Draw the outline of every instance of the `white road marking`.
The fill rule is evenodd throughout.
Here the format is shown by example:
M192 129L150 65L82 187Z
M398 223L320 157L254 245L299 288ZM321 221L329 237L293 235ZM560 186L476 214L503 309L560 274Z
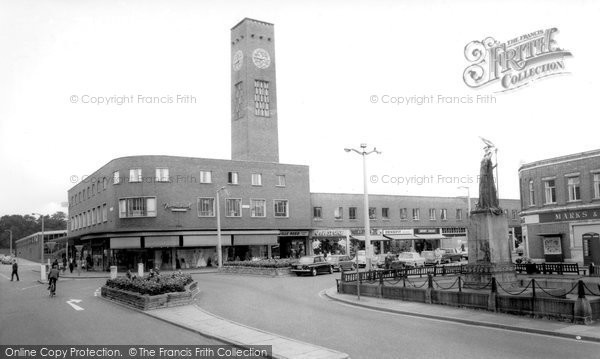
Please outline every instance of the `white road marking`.
M94 296L96 297L101 295L101 287L97 288L95 292L94 291Z
M65 303L69 304L72 307L77 311L81 311L85 309L73 303L79 303L83 300L75 299L71 299Z
M39 284L35 285L27 287L21 288L21 290L24 290L33 288L38 287L44 285L42 284Z
M9 277L5 275L0 273L0 277L1 276L7 279L7 280L11 280L10 279Z

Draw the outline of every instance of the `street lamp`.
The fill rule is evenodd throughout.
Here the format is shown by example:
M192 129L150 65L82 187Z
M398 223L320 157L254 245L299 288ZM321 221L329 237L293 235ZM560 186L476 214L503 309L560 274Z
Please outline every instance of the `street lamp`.
M41 219L42 224L41 229L41 281L45 280L45 275L44 254L44 215L37 213L32 213L32 215L39 215Z
M222 260L223 262L222 253L222 238L221 233L220 210L220 204L219 193L223 190L228 197L230 195L229 194L225 187L226 186L223 186L216 191L216 204L217 226L217 237L218 241L217 245L218 263L218 268L221 269L222 267Z
M10 245L9 243L10 247L10 256L14 255L12 253L12 248L13 234L12 230L7 230L9 229L5 230L5 232L9 232L10 236Z
M375 147L370 151L366 151L367 144L362 143L359 150L352 148L344 148L344 151L348 152L352 151L362 156L363 160L363 171L364 193L364 205L365 235L366 264L368 269L371 270L371 262L372 252L370 238L370 219L369 214L368 191L367 173L366 164L366 156L373 153L380 154L382 152L377 151Z
M470 189L470 188L466 186L459 186L458 189L466 189L467 191L467 198L468 212L467 217L470 217L471 209Z

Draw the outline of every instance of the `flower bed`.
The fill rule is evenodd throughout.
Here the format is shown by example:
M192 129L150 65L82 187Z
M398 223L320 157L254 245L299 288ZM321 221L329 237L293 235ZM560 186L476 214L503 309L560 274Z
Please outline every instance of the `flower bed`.
M225 263L221 271L227 273L248 274L268 276L286 276L291 275L291 264L295 262L295 259L272 259L268 260L249 261L230 261Z
M173 274L171 275L159 275L152 277L135 277L131 279L125 277L121 277L107 280L106 285L101 288L101 296L132 307L137 309L146 310L170 307L191 304L194 295L198 290L198 283L193 281L190 274Z

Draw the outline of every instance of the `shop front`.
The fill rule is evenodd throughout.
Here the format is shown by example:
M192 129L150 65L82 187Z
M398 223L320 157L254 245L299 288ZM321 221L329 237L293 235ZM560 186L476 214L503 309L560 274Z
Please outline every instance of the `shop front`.
M372 249L373 247L372 253L373 255L382 253L386 253L390 251L390 247L389 238L382 235L383 231L380 229L371 228L370 231L371 232L369 237L371 244ZM365 232L363 228L359 228L355 229L351 229L351 238L357 241L362 244L361 247L364 247L366 242Z
M316 229L311 231L310 237L312 241L311 249L313 250L315 254L347 254L351 253L350 238L351 231L347 229Z
M389 229L382 232L383 236L390 239L390 251L396 253L415 251L415 240L420 239L414 235L413 229Z
M441 234L440 228L414 228L414 234L417 238L415 241L415 250L419 253L423 251L431 251L436 249L441 248L441 242L449 238Z
M281 230L278 239L278 244L271 247L273 258L298 258L301 256L308 255L310 251L311 247L309 239L309 231L293 231Z
M261 259L272 258L272 247L278 245L278 237L279 231L271 231L267 233L254 233L232 234L232 248L230 248L228 258L232 260L242 260Z

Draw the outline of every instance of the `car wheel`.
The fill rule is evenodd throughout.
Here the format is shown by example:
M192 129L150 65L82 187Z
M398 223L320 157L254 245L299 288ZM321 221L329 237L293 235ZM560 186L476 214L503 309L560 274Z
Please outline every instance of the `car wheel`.
M302 275L300 273L296 273L297 277L298 276Z
M330 266L329 269L329 273L332 274L333 274L334 271L333 266Z
M316 276L317 275L317 271L316 268L312 268L311 273L312 276Z

